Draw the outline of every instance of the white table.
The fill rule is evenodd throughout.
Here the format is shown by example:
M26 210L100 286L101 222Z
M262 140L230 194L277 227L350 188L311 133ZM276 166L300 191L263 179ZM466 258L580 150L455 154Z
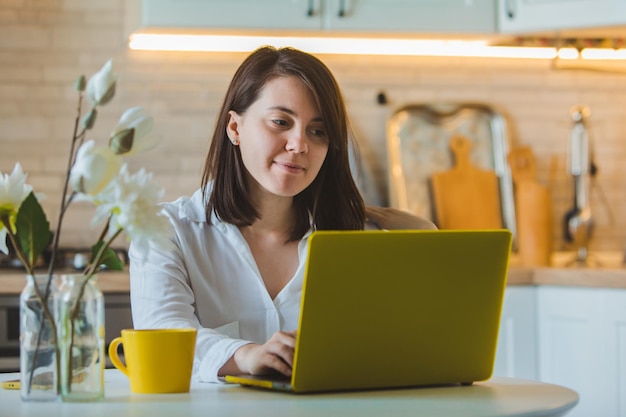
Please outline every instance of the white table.
M396 416L462 417L518 416L531 417L564 415L578 403L578 394L573 390L555 385L532 381L507 378L496 378L467 387L456 386L431 388L423 388L299 395L244 388L239 386L203 383L193 383L190 394L131 394L127 378L119 371L112 369L105 372L105 398L102 402L82 403L64 403L60 401L38 403L21 402L19 390L0 390L0 417L41 416L119 417L128 416L201 416L205 417L240 416L244 417L319 416L327 417L336 416ZM18 378L18 374L0 374L0 381Z

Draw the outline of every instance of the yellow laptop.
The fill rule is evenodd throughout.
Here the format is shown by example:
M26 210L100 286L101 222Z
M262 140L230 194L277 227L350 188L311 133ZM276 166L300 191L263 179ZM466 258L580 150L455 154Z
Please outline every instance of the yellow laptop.
M435 231L318 231L310 235L292 377L225 376L228 382L300 393L313 392L457 384L467 384L488 379L492 374L512 236L508 230L472 231L443 230Z

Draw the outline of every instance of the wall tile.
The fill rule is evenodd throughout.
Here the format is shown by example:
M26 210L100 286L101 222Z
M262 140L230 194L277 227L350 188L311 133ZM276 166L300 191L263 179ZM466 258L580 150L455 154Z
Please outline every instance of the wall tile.
M0 28L0 49L18 51L31 49L43 49L48 47L51 45L49 32L46 28L24 26L24 27L13 25L2 25Z
M155 180L165 188L165 199L170 200L182 194L191 194L198 186L216 115L231 77L246 54L157 53L126 50L123 30L125 4L123 0L0 0L0 172L10 171L17 160L21 162L37 190L49 195L44 205L50 217L55 217L78 98L71 85L79 74L92 75L109 58L114 58L119 77L118 92L113 102L101 109L96 126L87 136L103 143L124 109L141 104L154 117L162 142L158 148L129 162L132 170L142 167L154 172ZM385 203L388 174L385 135L385 121L399 107L411 103L456 102L479 102L491 105L505 115L511 144L531 146L537 157L537 180L549 187L553 202L555 249L566 248L562 238L562 217L572 204L572 180L567 173L565 159L571 123L569 111L576 104L587 104L592 111L589 127L599 168L591 203L595 224L593 249L622 250L626 241L626 142L626 78L621 74L574 70L552 70L550 62L534 60L451 58L341 56L319 55L334 73L345 97L354 133L359 143L367 182L363 185L368 202ZM72 207L72 220L64 229L63 243L69 245L91 245L97 231L88 229L93 207ZM386 94L389 103L381 107L375 100L380 91Z

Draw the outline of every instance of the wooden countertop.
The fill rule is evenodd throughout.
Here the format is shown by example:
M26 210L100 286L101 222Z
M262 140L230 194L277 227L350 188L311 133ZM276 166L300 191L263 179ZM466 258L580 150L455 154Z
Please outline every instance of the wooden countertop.
M626 289L626 268L622 269L600 268L554 268L550 267L540 268L532 268L510 267L507 281L507 285L513 286L530 285L574 286L581 287L614 288L619 288Z
M511 255L507 285L543 285L612 288L621 288L626 289L626 268L623 264L623 254L619 252L606 252L593 254L588 265L577 265L572 263L573 256L572 252L556 252L552 255L550 267L522 267L516 255Z
M103 293L128 293L130 289L129 276L128 271L109 271L99 273L97 277L98 286ZM0 295L9 295L20 294L26 283L26 277L23 272L12 270L0 270ZM77 271L57 271L55 275L68 274L75 274Z
M621 265L621 254L613 253L604 255L598 260L599 266L592 267L582 266L566 266L568 259L567 253L555 253L552 261L553 267L532 268L520 266L517 258L513 255L510 262L507 284L512 286L531 285L544 285L613 288L619 288L626 289L626 268ZM105 293L125 293L130 291L128 270L119 272L115 271L103 272L98 275L98 287ZM20 271L8 270L0 270L0 295L13 295L21 292L26 282L24 274ZM70 273L77 273L74 271L58 271L57 274Z

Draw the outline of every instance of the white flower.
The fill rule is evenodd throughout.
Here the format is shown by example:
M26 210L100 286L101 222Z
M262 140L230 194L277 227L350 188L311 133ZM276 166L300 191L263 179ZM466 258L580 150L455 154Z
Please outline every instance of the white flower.
M117 154L124 154L128 156L154 148L159 142L159 136L150 134L153 128L154 122L152 117L145 115L142 107L137 106L126 110L122 115L117 125L111 134L110 145L111 149Z
M143 168L133 175L129 174L126 163L121 168L118 176L94 200L97 206L94 222L98 222L110 216L109 227L109 237L121 229L125 231L140 255L145 259L148 253L151 244L162 247L166 244L168 232L170 231L170 224L166 217L161 214L158 204L162 199L164 191L156 186L152 181L152 174L146 172Z
M109 59L99 71L90 77L87 83L86 90L87 95L93 106L104 105L110 101L114 97L117 78L117 74L114 72L112 59Z
M121 164L120 158L114 154L112 150L107 147L96 147L95 142L91 140L84 143L78 150L75 162L70 173L70 181L75 191L92 195L98 194L113 178L119 171Z
M110 246L121 232L125 231L130 239L134 241L141 252L148 249L150 244L165 245L170 235L170 224L166 217L160 215L159 200L164 193L150 182L152 177L142 170L134 175L129 174L126 166L122 166L122 155L128 155L151 149L158 144L158 137L152 135L154 120L146 115L141 107L134 107L124 112L110 137L108 146L99 147L93 139L82 143L86 131L93 128L100 106L106 104L114 97L117 79L112 60L108 60L100 70L91 76L86 83L84 76L80 76L75 84L79 99L77 118L84 128L79 132L76 128L71 139L73 144L81 143L75 154L69 155L71 167L66 176L62 195L66 196L70 183L74 191L70 197L61 202L61 210L57 223L56 237L60 235L63 216L70 203L76 201L85 201L96 204L96 215L94 220L108 218L105 229L96 243L100 249L85 272L85 276L92 276L101 264L116 269L122 266L110 256ZM32 187L25 184L26 176L18 163L11 176L0 173L0 252L8 254L7 237L15 243L17 252L29 274L33 274L35 261L50 242L50 225L37 197L31 199ZM86 116L82 114L83 93L92 103ZM52 250L56 254L59 239L55 239Z
M21 165L17 162L11 175L0 173L0 251L8 255L8 249L6 243L7 231L3 219L7 219L13 233L15 231L15 223L19 209L22 203L32 190L31 186L25 183L27 175L23 173Z

